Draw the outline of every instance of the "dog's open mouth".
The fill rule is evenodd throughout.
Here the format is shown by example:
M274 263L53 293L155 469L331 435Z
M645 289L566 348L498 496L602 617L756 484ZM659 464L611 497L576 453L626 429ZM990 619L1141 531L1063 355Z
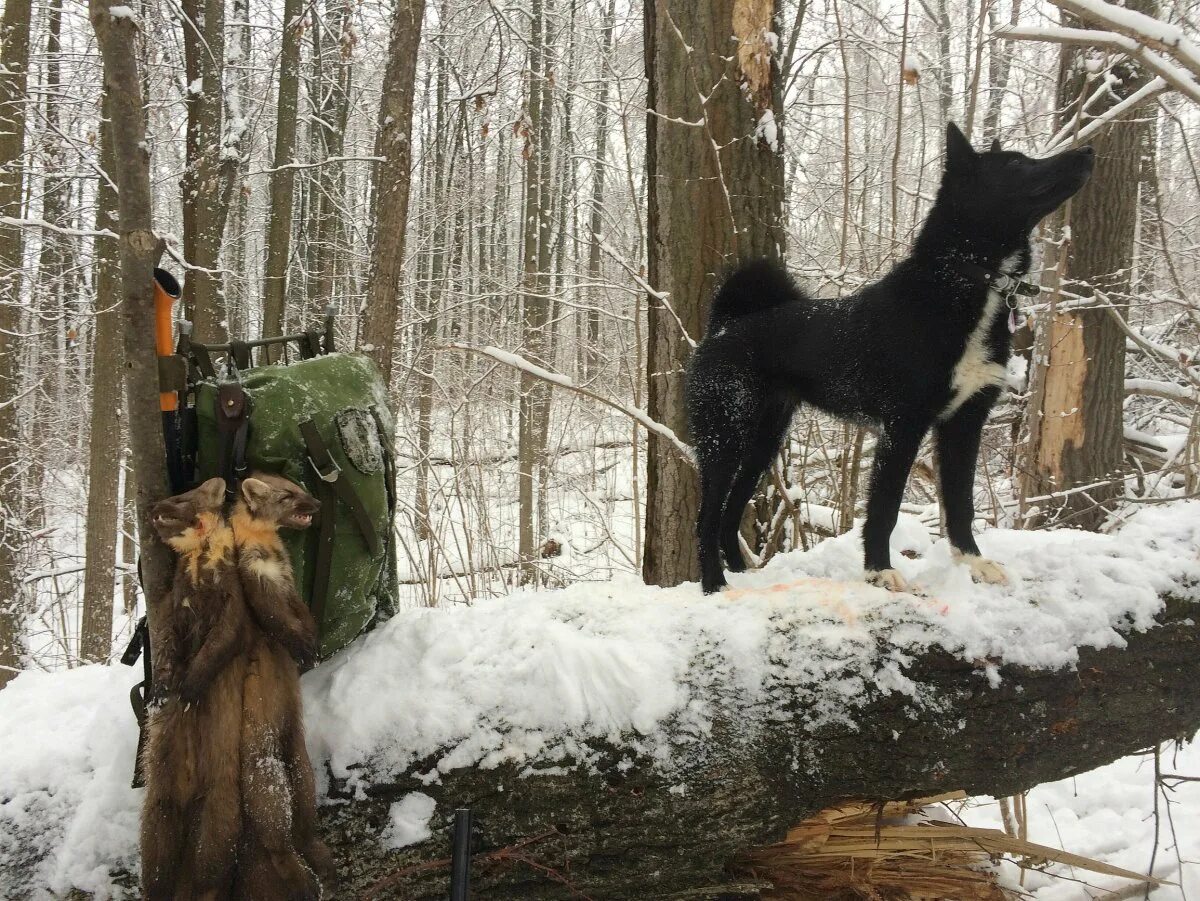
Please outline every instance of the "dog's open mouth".
M297 513L290 518L290 522L294 527L301 528L307 527L312 524L313 519L313 515L309 513Z

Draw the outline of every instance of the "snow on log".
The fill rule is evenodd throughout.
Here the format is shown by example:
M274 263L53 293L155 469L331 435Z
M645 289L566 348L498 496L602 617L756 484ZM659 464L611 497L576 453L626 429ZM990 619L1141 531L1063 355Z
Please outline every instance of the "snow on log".
M660 898L755 897L756 885L727 868L738 852L779 839L789 825L838 799L893 799L960 789L974 794L1005 795L1089 769L1200 727L1200 635L1194 603L1200 599L1200 502L1142 507L1113 533L987 531L980 545L1009 570L1011 587L978 586L914 517L904 516L893 537L896 564L920 595L890 593L862 584L857 534L827 540L808 552L777 556L763 571L732 576L731 591L705 599L694 585L650 589L631 578L482 600L473 605L405 611L304 678L308 741L324 794L323 827L342 868L337 898L445 898L448 875L448 826L454 807L471 806L479 824L473 889L491 898ZM76 889L112 897L135 869L139 792L127 787L136 737L125 695L139 673L124 668L92 666L57 674L23 673L0 696L0 731L7 739L0 770L0 883L17 897Z

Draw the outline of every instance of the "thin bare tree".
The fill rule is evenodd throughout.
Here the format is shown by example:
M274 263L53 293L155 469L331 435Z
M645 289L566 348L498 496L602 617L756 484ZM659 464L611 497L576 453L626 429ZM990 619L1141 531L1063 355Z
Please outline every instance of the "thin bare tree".
M25 233L14 220L20 220L23 203L25 128L30 31L32 6L30 0L6 0L0 31L0 689L15 676L20 660L19 646L22 618L20 611L21 586L17 563L18 542L22 540L19 513L21 506L19 469L22 457L18 433L18 403L21 386L19 363L20 313Z
M375 221L370 280L367 287L361 343L379 364L388 383L392 377L396 326L400 303L400 283L403 264L411 178L411 128L417 56L426 0L399 0L394 8L378 121L375 154L381 158L375 173Z

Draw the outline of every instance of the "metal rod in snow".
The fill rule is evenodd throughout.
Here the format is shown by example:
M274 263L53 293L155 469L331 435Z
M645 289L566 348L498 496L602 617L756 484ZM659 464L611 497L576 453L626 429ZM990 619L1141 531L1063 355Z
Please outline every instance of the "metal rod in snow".
M450 901L469 901L470 877L472 814L470 808L460 808L455 811L452 840L452 852Z

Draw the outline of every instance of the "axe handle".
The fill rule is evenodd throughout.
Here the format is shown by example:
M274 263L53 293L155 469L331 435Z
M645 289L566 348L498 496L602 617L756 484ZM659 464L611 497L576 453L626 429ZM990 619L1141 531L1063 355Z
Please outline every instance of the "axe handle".
M163 270L156 269L154 288L155 320L155 342L157 355L161 357L170 356L173 351L173 332L172 309L175 302L180 296L179 286L175 279ZM165 413L178 411L178 396L176 391L160 391L160 410Z

